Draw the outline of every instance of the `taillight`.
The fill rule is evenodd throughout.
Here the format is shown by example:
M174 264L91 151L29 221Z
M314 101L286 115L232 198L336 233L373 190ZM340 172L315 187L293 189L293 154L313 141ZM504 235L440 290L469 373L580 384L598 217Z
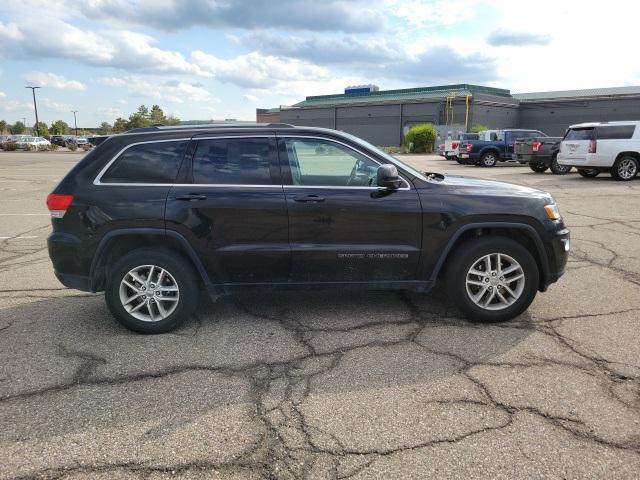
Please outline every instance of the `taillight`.
M61 194L52 194L54 193L48 195L47 200L47 207L50 211L51 217L56 218L61 218L65 215L66 211L73 201L74 197L73 195Z
M597 151L597 141L595 140L591 140L589 144L588 153L596 153Z
M459 145L460 145L460 142L452 142L452 149L458 149Z
M542 142L537 141L533 141L535 142L532 142L532 151L534 152L538 152L542 144Z
M471 143L465 143L467 144L463 144L462 147L463 148L467 151L471 151L473 144Z

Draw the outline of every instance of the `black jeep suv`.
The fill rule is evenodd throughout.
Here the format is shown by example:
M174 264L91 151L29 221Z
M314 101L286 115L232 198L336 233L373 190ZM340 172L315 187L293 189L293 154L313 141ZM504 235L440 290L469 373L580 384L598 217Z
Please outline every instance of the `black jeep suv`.
M442 277L453 302L470 320L499 321L513 318L525 310L536 295L563 274L569 250L569 234L550 194L533 189L492 181L420 172L360 139L342 132L281 124L255 125L212 125L196 127L152 127L110 137L85 156L58 185L46 201L52 216L53 231L47 243L57 277L65 286L86 291L104 291L109 309L122 324L137 332L158 333L174 329L194 311L202 286L213 297L250 288L311 288L319 287L428 290Z

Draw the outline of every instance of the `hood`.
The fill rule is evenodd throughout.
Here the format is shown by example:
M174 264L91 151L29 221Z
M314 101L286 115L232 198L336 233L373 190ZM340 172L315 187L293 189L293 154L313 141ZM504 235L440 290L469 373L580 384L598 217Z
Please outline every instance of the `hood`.
M491 196L521 197L529 199L539 199L548 202L552 202L553 198L548 192L520 185L503 182L472 177L449 175L438 175L439 178L432 178L434 182L447 187L448 193L454 195Z

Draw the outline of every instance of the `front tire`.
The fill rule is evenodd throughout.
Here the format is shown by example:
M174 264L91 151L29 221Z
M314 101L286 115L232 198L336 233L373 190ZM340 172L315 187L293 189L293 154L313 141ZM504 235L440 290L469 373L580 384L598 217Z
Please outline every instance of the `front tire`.
M170 250L142 248L129 253L117 261L109 271L105 291L105 297L108 308L117 320L127 328L138 333L149 334L165 333L173 330L190 317L197 307L199 292L199 284L198 279L190 263L180 255Z
M567 174L571 171L572 167L573 166L567 165L560 165L557 160L557 154L552 157L550 168L551 172L556 175L562 175Z
M531 253L523 246L515 241L504 237L489 236L467 241L454 251L446 271L445 278L449 298L469 320L479 322L499 322L513 319L527 309L535 297L539 283L539 273L537 265Z
M597 177L600 173L600 171L596 169L578 169L578 174L585 178L593 178Z
M611 170L612 177L619 181L630 181L636 177L640 168L640 163L637 158L630 156L622 156L616 160Z
M484 167L493 167L497 164L498 160L497 155L493 152L488 152L483 155L482 156L480 160L480 165Z
M537 163L531 163L530 162L529 167L533 172L539 173L543 173L549 168L543 164Z

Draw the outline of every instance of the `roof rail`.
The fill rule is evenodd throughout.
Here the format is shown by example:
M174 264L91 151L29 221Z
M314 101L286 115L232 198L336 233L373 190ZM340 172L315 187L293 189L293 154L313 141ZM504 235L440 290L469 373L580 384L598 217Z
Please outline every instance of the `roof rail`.
M239 122L235 123L215 123L191 125L169 125L157 124L147 127L134 128L127 131L126 133L138 133L164 131L177 130L192 130L218 128L294 128L294 125L283 123L260 123Z

